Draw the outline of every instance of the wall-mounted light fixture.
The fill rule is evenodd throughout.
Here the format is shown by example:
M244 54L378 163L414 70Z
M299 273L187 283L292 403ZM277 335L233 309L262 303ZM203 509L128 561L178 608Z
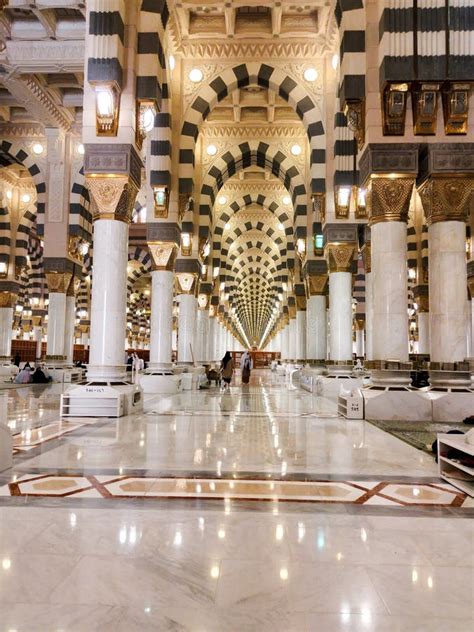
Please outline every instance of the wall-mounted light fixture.
M185 232L181 234L181 251L183 256L190 256L192 252L192 241L190 233Z
M354 195L356 203L355 206L355 215L356 219L363 219L367 218L366 193L366 189L359 187L355 187Z
M115 84L99 84L94 86L96 101L96 130L97 136L116 136L118 131L118 125L120 109L120 94Z
M349 215L350 204L351 194L351 187L347 186L341 186L336 189L335 194L335 213L337 219L346 219Z
M147 133L151 132L154 126L155 118L158 112L157 106L155 100L137 100L136 105L136 144L139 150L142 148L144 139L146 138Z
M1 263L0 261L0 278L6 278L7 276L8 271L8 267L7 263L2 261Z
M154 217L157 218L168 218L169 198L169 191L167 187L161 186L153 186Z

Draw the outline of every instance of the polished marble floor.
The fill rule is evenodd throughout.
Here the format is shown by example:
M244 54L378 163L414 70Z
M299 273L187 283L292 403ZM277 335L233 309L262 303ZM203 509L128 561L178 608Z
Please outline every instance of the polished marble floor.
M234 386L229 395L213 390L147 400L143 414L117 420L94 419L59 421L59 386L0 391L0 417L15 433L14 469L0 475L0 632L179 631L208 632L366 632L470 632L474 627L474 503L440 481L432 458L365 422L348 422L336 417L334 404L301 391L288 391L281 379L265 371L255 372L250 387Z

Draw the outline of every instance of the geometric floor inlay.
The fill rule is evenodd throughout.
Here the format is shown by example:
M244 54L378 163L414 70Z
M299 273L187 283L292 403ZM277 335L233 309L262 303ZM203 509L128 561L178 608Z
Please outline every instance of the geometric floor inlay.
M172 478L90 475L79 476L67 475L31 475L27 474L0 488L0 496L84 497L95 498L199 499L273 501L290 501L320 503L350 503L362 505L387 505L405 507L423 506L440 507L462 507L468 496L446 483L401 483L386 481L323 481L244 480L197 478Z

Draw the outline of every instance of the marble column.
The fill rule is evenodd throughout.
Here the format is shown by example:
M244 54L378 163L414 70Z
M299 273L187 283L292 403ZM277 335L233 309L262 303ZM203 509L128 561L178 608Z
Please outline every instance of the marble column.
M365 358L365 319L356 317L356 354L357 358Z
M302 310L298 310L296 316L296 358L299 360L306 360L306 330L307 312Z
M0 358L11 359L12 332L13 324L13 316L14 310L13 306L16 301L16 295L8 293L6 293L1 297L0 318Z
M217 322L217 318L213 315L209 314L209 322L208 343L207 360L210 362L214 362L216 359L216 352Z
M465 221L431 221L429 228L430 259L429 266L430 312L430 358L432 363L450 363L463 361L466 356L466 297L467 293L466 254L466 244Z
M373 339L372 335L373 325L373 289L371 265L371 243L367 240L362 249L362 254L364 263L365 277L365 359L369 361L373 360Z
M151 302L150 337L150 360L149 369L168 368L172 365L172 340L173 318L173 306L174 274L172 270L160 269L156 269L151 272L152 283Z
M296 327L296 318L290 318L289 327L289 359L293 361L296 359L297 350L297 346L296 335L297 334Z
M47 272L46 277L49 289L48 321L47 326L47 347L46 356L61 360L65 358L66 305L66 292L71 280L72 274L67 272Z
M332 362L352 364L352 266L357 244L349 242L336 244L330 243L326 245L326 256L328 261L329 275L329 309L330 331L330 358Z
M474 177L441 174L435 174L436 178L431 175L421 184L419 191L428 225L429 247L430 360L432 364L431 380L432 386L443 375L434 375L435 365L442 370L444 362L450 364L463 361L467 355L466 342L467 319L466 314L467 286L466 250L466 221L469 212L471 197L474 190ZM467 151L473 152L474 144L456 146L450 144L432 147L428 151L432 153L430 163L436 170L437 160L437 153L441 148L444 159L448 149L457 161L461 160Z
M178 340L177 359L180 364L192 364L196 359L196 330L197 310L198 304L195 294L197 274L179 272L176 276L179 289L177 299L179 307L178 326Z
M102 382L126 380L127 376L124 360L124 343L126 334L127 276L129 224L140 182L140 160L133 148L128 145L116 145L114 150L123 163L132 164L132 169L128 174L99 177L92 175L86 180L95 208L93 233L94 259L90 313L90 349L87 376L88 380ZM103 148L92 144L88 150L90 160L103 161L101 154Z
M42 357L42 341L43 331L41 323L41 316L33 315L32 318L34 339L36 342L35 360L40 361Z
M199 308L197 312L196 333L196 361L200 363L206 362L207 358L207 353L209 334L209 321L207 307L207 301L208 297L204 295L199 295L198 300Z
M326 360L327 356L327 301L326 297L328 278L327 272L320 274L308 276L307 283L309 296L307 300L306 333L306 358L309 360ZM317 261L319 263L326 263Z
M66 295L65 328L64 341L64 354L67 364L73 364L75 323L76 315L76 302L73 289L71 290L68 289L68 293ZM72 285L73 281L69 284Z
M281 332L281 360L288 360L289 350L289 325L287 322Z
M408 294L407 279L407 234L406 215L400 214L400 221L389 221L389 215L377 216L377 223L371 225L372 272L373 300L373 352L374 360L396 360L400 362L407 362L409 350L408 337L407 298Z
M429 321L430 317L429 312L425 311L418 311L417 319L418 323L418 353L421 354L426 355L430 353L430 328Z

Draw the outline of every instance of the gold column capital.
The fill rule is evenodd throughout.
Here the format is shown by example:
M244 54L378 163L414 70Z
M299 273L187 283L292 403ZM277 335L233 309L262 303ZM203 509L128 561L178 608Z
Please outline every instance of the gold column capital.
M193 273L181 272L176 274L176 279L178 287L178 294L194 295L196 290L197 274Z
M47 271L45 275L48 287L50 293L66 293L70 284L72 277L72 272Z
M350 243L330 243L325 246L325 255L330 273L337 272L352 272L352 265L356 251L357 244L348 242Z
M367 188L367 205L369 217L369 224L373 225L380 222L396 221L401 222L407 222L411 198L415 182L415 176L405 176L395 177L388 175L379 175L371 177Z
M361 249L362 256L364 265L365 273L371 273L371 243L367 241Z
M13 308L15 305L17 301L17 294L13 292L7 291L3 291L1 292L0 293L0 308Z
M93 220L106 219L111 219L130 223L138 189L134 181L129 176L123 175L106 174L104 175L90 175L86 177L86 185L91 195Z
M308 274L306 278L307 289L308 297L312 296L325 295L327 292L327 286L329 277L328 274L317 274L319 275Z
M458 176L451 175L443 177L429 177L419 188L419 192L425 215L428 225L445 221L457 221L466 222L468 215L471 197L474 191L474 176L464 175Z
M156 241L148 243L149 248L152 260L153 271L172 271L174 270L178 249L175 242Z

